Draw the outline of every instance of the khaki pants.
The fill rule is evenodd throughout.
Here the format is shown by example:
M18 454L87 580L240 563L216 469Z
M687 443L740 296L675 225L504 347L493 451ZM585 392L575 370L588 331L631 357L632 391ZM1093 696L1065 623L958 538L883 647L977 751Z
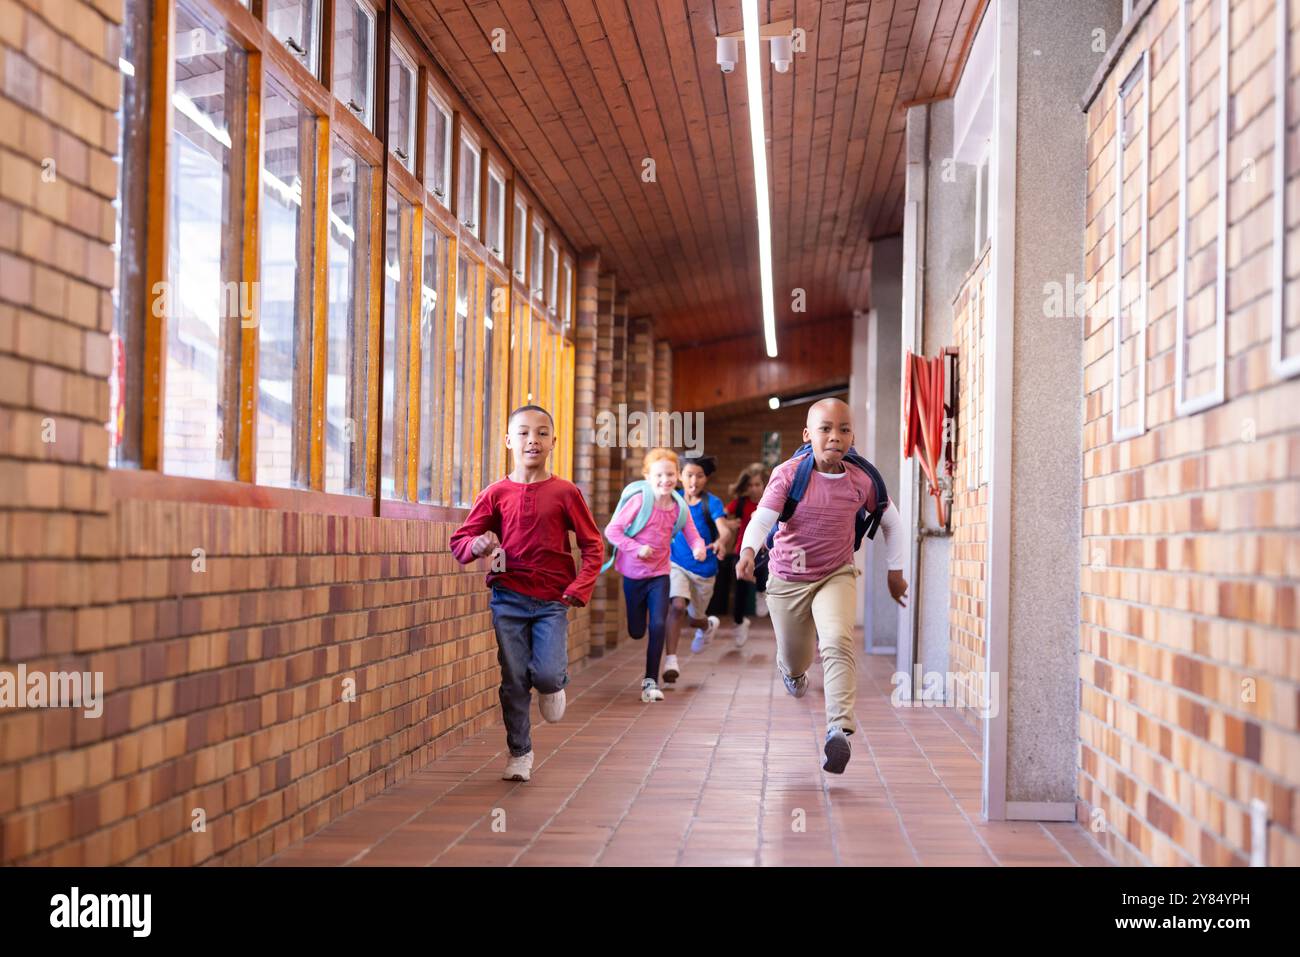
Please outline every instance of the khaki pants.
M815 641L822 654L827 727L837 726L847 732L856 730L854 715L856 687L855 651L856 598L858 570L854 564L845 564L821 580L806 582L790 582L770 573L766 592L767 602L777 641L778 666L785 675L798 676L806 673L813 662Z

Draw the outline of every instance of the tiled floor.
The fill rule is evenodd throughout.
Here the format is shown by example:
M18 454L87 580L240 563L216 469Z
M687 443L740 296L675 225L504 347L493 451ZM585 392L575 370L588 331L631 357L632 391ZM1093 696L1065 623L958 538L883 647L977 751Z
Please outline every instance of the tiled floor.
M787 696L774 666L774 641L767 619L757 621L747 646L738 650L724 630L705 653L692 657L684 634L681 678L662 703L642 704L638 695L645 654L639 641L591 664L570 683L565 720L548 726L533 709L534 774L528 785L498 779L507 754L499 724L272 859L271 865L1038 865L1108 865L1079 824L981 823L979 743L976 733L945 708L905 709L890 706L892 658L859 657L858 733L852 737L853 757L844 776L827 775L820 768L823 721L820 666L813 669L809 694L798 701Z

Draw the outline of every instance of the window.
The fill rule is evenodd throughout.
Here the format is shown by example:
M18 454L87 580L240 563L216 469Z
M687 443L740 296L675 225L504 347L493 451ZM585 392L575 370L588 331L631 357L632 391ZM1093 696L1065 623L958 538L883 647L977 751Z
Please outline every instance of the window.
M557 314L558 294L558 261L559 257L557 246L553 242L548 245L547 252L547 296L548 312L553 316Z
M1148 51L1143 51L1141 58L1119 88L1115 143L1114 274L1112 297L1112 440L1119 440L1142 434L1145 428L1146 337L1147 321L1147 266L1149 107Z
M470 318L479 316L477 296L477 263L463 252L458 258L456 278L457 288L454 329L455 368L453 466L453 504L462 507L471 506L475 490L473 472L474 452L473 445L476 389L478 365L477 330L478 320Z
M526 281L527 251L527 205L522 199L516 198L514 202L514 216L512 226L513 231L512 248L513 272L515 277L521 281Z
M151 6L148 0L127 0L124 10L123 47L120 62L122 92L118 114L119 144L118 196L113 205L116 211L115 268L116 281L112 295L114 314L110 336L111 368L109 379L109 466L140 465L141 445L141 410L146 282L143 271L146 253L148 174L148 130Z
M479 195L481 154L477 144L467 136L462 136L460 152L460 176L459 217L463 225L477 235L479 227L480 199Z
M324 491L352 494L365 494L368 412L370 293L372 168L360 161L349 148L336 140L331 153L330 208L328 235L328 298L324 446Z
M167 285L153 304L154 311L167 317L163 458L165 471L186 476L235 479L237 463L241 319L252 318L253 297L242 271L243 199L246 123L245 100L238 93L247 88L247 55L224 36L201 21L187 4L177 4L173 42L175 88L172 100L173 136L170 177L170 241Z
M450 208L450 191L452 148L452 113L437 97L430 95L427 102L426 127L425 186L444 207Z
M416 69L413 62L398 44L394 42L390 59L389 116L389 144L392 152L406 169L413 171L414 165L416 109Z
M505 196L505 183L503 177L489 165L488 176L488 210L486 244L498 260L504 261L505 243L504 212Z
M364 0L335 0L333 87L334 95L369 129L373 129L374 98L373 89L375 39L375 12Z
M318 76L320 20L320 0L265 0L265 17L268 31L286 46L313 76Z
M531 295L535 297L541 297L544 291L543 287L544 273L543 259L544 247L544 227L534 218L531 233L530 270L531 274Z
M991 142L985 145L983 155L977 166L976 185L976 208L975 215L976 227L974 256L979 257L991 234L989 219L990 197L990 162Z
M482 471L481 485L485 487L499 478L502 458L504 427L498 407L496 388L499 384L497 371L498 357L494 348L500 338L496 334L496 328L508 314L502 310L508 286L500 285L491 274L487 272L482 313L481 353L484 358L483 374Z
M562 329L566 332L572 327L573 315L573 269L570 261L566 258L562 269L563 279L561 290L561 307Z
M310 484L308 446L310 436L312 328L313 196L316 121L274 80L267 81L263 109L263 146L260 271L261 310L258 323L256 478L259 484L306 487Z
M1294 216L1289 215L1287 197L1289 189L1294 196L1300 179L1290 147L1300 135L1297 125L1288 114L1287 103L1300 102L1300 91L1295 88L1300 79L1288 53L1288 44L1293 42L1294 32L1289 24L1290 2L1278 2L1275 11L1274 103L1273 218L1273 299L1271 307L1271 363L1275 376L1286 378L1300 374L1300 309L1294 304L1296 269L1293 255L1288 255L1287 245L1296 235ZM1291 203L1292 214L1297 205Z
M390 187L386 207L384 269L385 292L383 330L383 434L381 484L381 497L403 500L408 499L408 443L410 384L409 378L414 277L414 237L415 209Z
M421 378L420 385L420 431L418 475L418 501L437 504L449 504L447 477L444 473L446 433L443 414L449 403L447 367L446 359L450 353L446 339L446 294L450 267L448 238L426 219L423 241L423 260L420 317Z

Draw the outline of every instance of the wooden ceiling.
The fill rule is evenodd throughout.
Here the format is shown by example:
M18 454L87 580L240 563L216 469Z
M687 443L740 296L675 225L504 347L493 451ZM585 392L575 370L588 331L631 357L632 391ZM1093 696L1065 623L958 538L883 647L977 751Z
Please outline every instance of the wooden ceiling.
M744 57L728 76L715 63L715 35L742 29L741 0L400 0L414 25L564 233L577 248L599 248L603 269L617 273L617 288L630 292L630 314L653 316L657 334L679 346L762 331L757 232ZM774 73L764 48L763 76L772 196L774 279L778 331L785 325L848 315L869 305L869 240L900 232L903 223L905 102L950 95L981 0L759 0L761 22L790 19L808 35L788 74ZM806 312L791 312L795 288L805 289ZM491 49L495 29L505 30L505 52ZM655 182L642 181L645 158L654 159Z

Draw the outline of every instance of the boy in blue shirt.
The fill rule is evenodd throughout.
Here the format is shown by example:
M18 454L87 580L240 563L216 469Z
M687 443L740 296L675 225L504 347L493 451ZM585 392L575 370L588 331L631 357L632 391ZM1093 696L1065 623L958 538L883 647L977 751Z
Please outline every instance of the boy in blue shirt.
M718 571L718 559L725 556L735 533L734 525L727 521L723 501L706 490L708 479L717 465L711 457L685 458L681 472L684 498L690 508L691 518L709 550L703 561L696 561L682 531L674 536L671 547L670 584L670 605L666 633L666 655L663 674L665 684L674 684L681 673L676 651L684 619L696 629L691 651L698 653L709 643L720 623L716 616L704 617L712 596Z

